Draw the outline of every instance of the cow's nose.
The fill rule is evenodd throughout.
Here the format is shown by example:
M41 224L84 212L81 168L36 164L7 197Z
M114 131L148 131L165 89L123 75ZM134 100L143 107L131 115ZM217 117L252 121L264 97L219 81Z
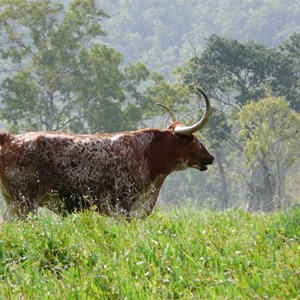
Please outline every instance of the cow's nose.
M208 164L213 164L214 160L214 156L212 155L210 155L209 162Z

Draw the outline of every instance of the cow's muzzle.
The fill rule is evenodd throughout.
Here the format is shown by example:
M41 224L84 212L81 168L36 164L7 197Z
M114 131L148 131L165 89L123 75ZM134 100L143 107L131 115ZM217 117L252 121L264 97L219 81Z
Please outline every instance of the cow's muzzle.
M208 157L203 161L199 164L199 170L201 171L205 171L209 168L206 166L213 164L214 160L214 156L211 155Z

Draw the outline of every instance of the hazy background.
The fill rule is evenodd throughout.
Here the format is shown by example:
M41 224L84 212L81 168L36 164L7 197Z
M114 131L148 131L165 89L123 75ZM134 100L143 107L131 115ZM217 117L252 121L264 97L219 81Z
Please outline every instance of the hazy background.
M167 180L160 195L160 203L178 205L190 203L209 208L219 209L233 207L241 207L253 210L272 210L299 202L299 129L300 19L300 2L295 0L288 1L270 0L218 1L200 0L149 0L79 1L78 11L71 14L68 6L72 1L22 1L3 1L0 7L1 50L0 73L1 128L13 132L20 132L28 130L62 130L76 132L103 132L142 128L147 126L164 128L168 121L164 113L152 104L156 101L172 106L184 123L194 122L201 114L202 105L192 87L200 84L209 95L215 109L214 117L204 132L198 134L217 159L216 164L203 173L193 170L173 173ZM94 8L103 10L108 16L93 16ZM58 3L65 6L55 12L50 10ZM92 25L100 23L102 33ZM88 22L80 24L80 14ZM57 29L66 22L59 35ZM76 25L81 31L75 34ZM61 41L64 32L68 33ZM254 106L248 107L251 100ZM31 7L29 3L39 4ZM64 18L69 12L69 19ZM66 38L72 36L72 41Z

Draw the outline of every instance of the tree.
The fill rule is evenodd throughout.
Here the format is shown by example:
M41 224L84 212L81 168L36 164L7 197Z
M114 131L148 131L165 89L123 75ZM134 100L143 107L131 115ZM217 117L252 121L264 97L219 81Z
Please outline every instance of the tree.
M154 0L141 1L137 0L117 0L113 1L99 1L104 9L110 14L111 18L104 20L106 28L109 28L108 42L122 52L126 61L134 64L140 60L147 64L150 68L162 73L173 80L171 72L176 66L190 59L192 55L199 54L205 47L205 39L214 34L230 37L240 41L253 40L269 47L275 47L290 36L294 32L299 32L300 27L299 8L297 0L286 1L282 0L263 0L259 1L249 0L239 1L225 0L219 1L203 0L199 1L193 0L166 0L162 1Z
M73 112L79 99L70 91L70 85L80 81L80 68L82 57L88 50L91 38L105 35L100 26L100 18L107 17L105 13L95 7L94 1L72 1L66 13L62 4L45 1L1 1L2 12L0 16L1 34L6 38L1 46L4 57L10 58L14 64L13 66L16 70L15 75L6 79L2 85L4 107L2 116L10 123L17 125L21 119L25 120L26 128L30 124L34 129L41 123L43 129L50 130L59 129L76 117Z
M200 57L196 56L192 59L187 67L187 71L183 81L189 85L192 83L201 84L205 89L209 91L214 98L221 105L229 105L235 107L238 111L249 99L256 100L266 96L266 88L274 78L274 69L279 70L278 65L281 61L282 65L287 63L282 54L272 48L268 48L253 41L242 43L235 40L215 35L212 35L207 41L207 46Z
M300 47L300 32L291 35L290 38L283 43L278 47L278 50L281 54L281 59L275 66L274 74L274 78L271 83L273 94L281 96L285 96L287 100L291 103L291 107L300 113Z
M209 127L209 132L210 136L209 140L212 144L213 150L216 157L216 163L218 170L219 178L218 182L222 183L219 187L219 199L221 203L227 203L226 194L230 189L228 179L233 172L240 172L236 164L236 160L241 156L242 144L239 137L236 133L241 129L235 117L249 100L257 101L270 93L280 96L287 94L287 97L292 107L296 109L298 101L297 94L297 86L298 82L296 62L298 57L297 39L293 38L293 43L289 42L290 47L289 50L283 50L268 48L252 41L243 43L236 40L230 39L216 35L212 35L207 42L207 47L200 56L193 57L182 71L182 79L183 83L189 86L200 85L209 94L210 98L214 100L214 105L224 120L221 120L210 123L217 125ZM252 179L248 183L246 179L248 187L252 185ZM217 126L218 122L221 126L222 130ZM231 168L226 168L227 163Z
M125 78L121 71L122 57L120 53L111 48L100 44L99 39L106 35L101 26L101 20L107 17L106 13L97 7L94 0L73 0L66 9L62 4L47 0L30 1L26 0L5 0L0 3L1 52L3 57L11 61L11 67L12 75L4 80L1 87L2 100L2 118L8 121L12 129L37 129L54 130L69 129L74 131L85 128L89 130L110 130L122 128L121 106L125 99L123 88ZM99 122L105 115L112 114L117 121L112 129L112 122ZM100 112L95 112L100 106Z
M241 130L240 134L243 140L243 156L247 166L251 172L256 171L260 173L261 180L254 182L253 188L260 193L258 196L261 201L261 208L265 211L270 211L286 202L284 185L286 173L296 159L299 158L300 134L300 115L293 111L289 106L288 102L283 97L271 97L271 96L255 102L253 101L243 107L243 109L239 114L239 119L241 126Z

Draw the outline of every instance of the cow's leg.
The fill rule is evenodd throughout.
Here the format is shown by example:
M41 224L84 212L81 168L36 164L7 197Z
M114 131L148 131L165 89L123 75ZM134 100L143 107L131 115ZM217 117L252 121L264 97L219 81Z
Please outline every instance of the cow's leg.
M16 194L15 197L16 201L15 208L15 212L19 218L27 218L31 215L35 215L37 213L38 205L38 196L35 190L33 193L27 192L31 190L29 188L28 191L24 192L19 191L17 196Z
M156 190L151 190L151 192L147 192L143 194L140 195L138 199L134 202L131 208L129 213L131 217L136 218L143 219L149 216L153 210L153 209L157 202L159 192Z
M62 198L60 197L59 193L55 192L50 192L52 193L46 193L43 195L39 197L38 205L39 207L43 207L52 211L57 214L61 215L65 212L66 208Z
M16 201L15 203L11 203L7 205L6 206L5 211L3 217L4 221L8 221L10 220L17 219L21 218L20 209L20 207L18 203Z
M35 215L37 212L38 206L36 205L36 201L33 202L31 198L30 201L31 203L22 197L22 201L16 201L7 205L5 211L4 216L4 220L7 221L13 219L20 219L29 218L27 217L31 215L29 214Z
M9 194L9 198L6 194L4 198L6 203L6 208L4 214L4 220L17 219L23 219L29 216L30 213L34 215L36 214L38 206L37 204L36 197L30 197L28 194L26 195L20 192L16 193L18 194Z

